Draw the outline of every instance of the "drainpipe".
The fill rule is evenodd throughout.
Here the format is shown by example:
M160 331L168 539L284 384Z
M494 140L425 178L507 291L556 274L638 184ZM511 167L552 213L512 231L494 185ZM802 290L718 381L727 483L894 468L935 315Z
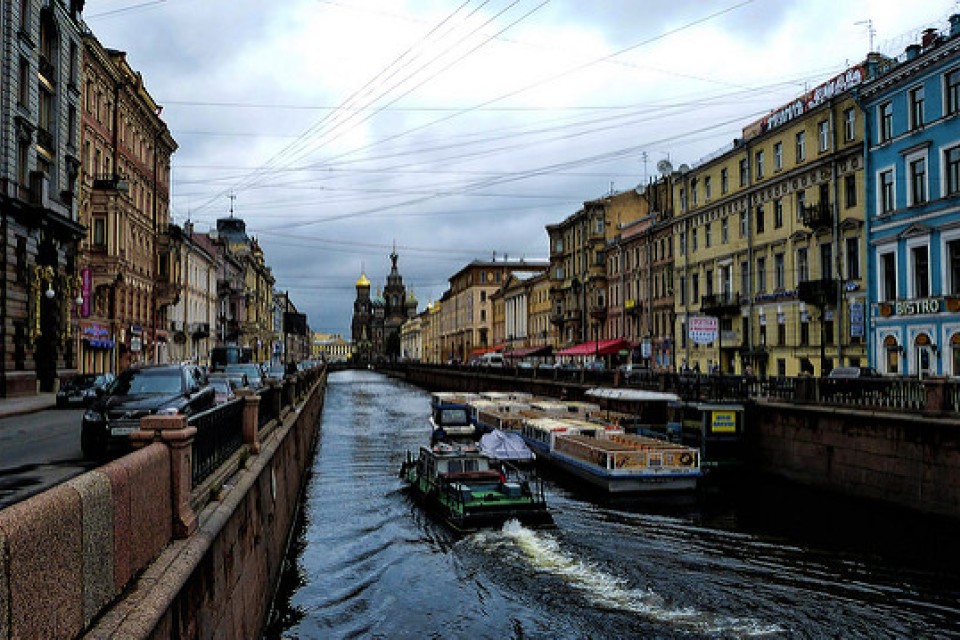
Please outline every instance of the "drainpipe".
M831 176L833 184L833 203L832 208L835 272L835 279L837 286L835 320L835 326L837 345L837 361L835 366L842 366L843 348L843 307L844 293L842 269L843 260L841 256L839 190L838 177L838 157L839 152L837 131L835 125L835 99L831 98L829 102L829 124L832 146L831 155Z

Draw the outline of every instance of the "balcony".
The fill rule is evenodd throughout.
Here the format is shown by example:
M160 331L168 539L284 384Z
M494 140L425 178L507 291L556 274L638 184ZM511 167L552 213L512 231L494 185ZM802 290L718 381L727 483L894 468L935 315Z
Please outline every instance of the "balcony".
M637 317L641 316L643 312L643 303L641 300L633 299L629 299L625 301L624 308L625 312L630 315Z
M190 323L189 328L189 332L192 337L197 340L208 337L210 334L210 330L209 323L203 322L197 322L195 323Z
M831 227L832 221L832 208L829 201L820 201L822 202L804 206L801 211L801 221L804 226L814 230Z
M175 305L179 300L182 286L174 282L156 282L156 290L157 302L159 306L168 306Z
M738 314L740 311L740 294L737 292L725 292L703 295L701 298L701 311L708 315L724 316Z
M37 145L50 151L54 150L54 141L53 134L48 130L42 127L39 127L36 132L37 138Z
M836 280L832 279L822 279L816 280L802 281L798 283L797 292L798 297L801 301L821 308L828 305L835 305L837 300L838 288L838 284Z
M184 321L170 321L170 332L182 332L184 329Z
M126 192L128 188L128 184L125 178L118 174L99 174L94 177L93 184L93 189L108 190L113 190Z

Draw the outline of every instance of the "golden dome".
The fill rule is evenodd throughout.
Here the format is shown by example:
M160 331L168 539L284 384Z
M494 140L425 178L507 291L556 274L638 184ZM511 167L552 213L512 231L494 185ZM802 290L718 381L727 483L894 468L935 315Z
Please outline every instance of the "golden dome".
M363 272L360 277L356 282L356 287L370 287L371 284Z

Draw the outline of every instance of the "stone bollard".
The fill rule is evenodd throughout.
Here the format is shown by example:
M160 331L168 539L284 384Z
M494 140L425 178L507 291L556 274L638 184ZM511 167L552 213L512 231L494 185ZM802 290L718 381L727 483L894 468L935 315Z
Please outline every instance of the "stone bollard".
M250 453L255 454L260 453L259 430L259 409L260 397L253 389L241 389L236 393L243 401L242 431L243 443L247 446Z
M947 379L944 377L929 377L924 380L925 401L922 413L924 416L933 417L943 415L947 412Z
M171 466L171 491L173 507L173 530L175 538L182 539L189 537L198 527L197 517L191 506L193 453L192 446L197 429L187 425L187 417L182 415L147 416L141 419L139 431L129 435L133 446L139 448L154 442L163 442L170 452Z

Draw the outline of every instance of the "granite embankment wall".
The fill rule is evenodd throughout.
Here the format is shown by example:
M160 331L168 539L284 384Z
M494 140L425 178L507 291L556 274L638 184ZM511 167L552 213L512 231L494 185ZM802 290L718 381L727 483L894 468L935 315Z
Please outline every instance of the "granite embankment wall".
M214 481L190 491L190 442L192 429L182 422L177 430L156 422L141 437L161 440L0 512L0 640L85 637L106 638L251 638L259 636L281 567L307 469L312 460L327 376L321 375L299 402L287 405L262 433L257 433L254 412L252 438L247 431L244 446L222 466ZM250 412L243 417L249 426Z
M821 406L813 402L748 402L747 430L749 461L754 469L806 485L860 498L876 500L926 513L938 514L960 519L960 416L945 409L942 400L934 403L929 395L927 406L938 407L927 414ZM583 400L583 392L593 385L541 377L537 379L517 378L477 368L463 370L423 367L409 367L389 372L426 389L469 391L510 390Z
M924 512L960 518L960 419L956 416L940 417L780 403L760 403L750 410L751 440L754 464L762 471L778 475L803 484L862 498L877 500Z

